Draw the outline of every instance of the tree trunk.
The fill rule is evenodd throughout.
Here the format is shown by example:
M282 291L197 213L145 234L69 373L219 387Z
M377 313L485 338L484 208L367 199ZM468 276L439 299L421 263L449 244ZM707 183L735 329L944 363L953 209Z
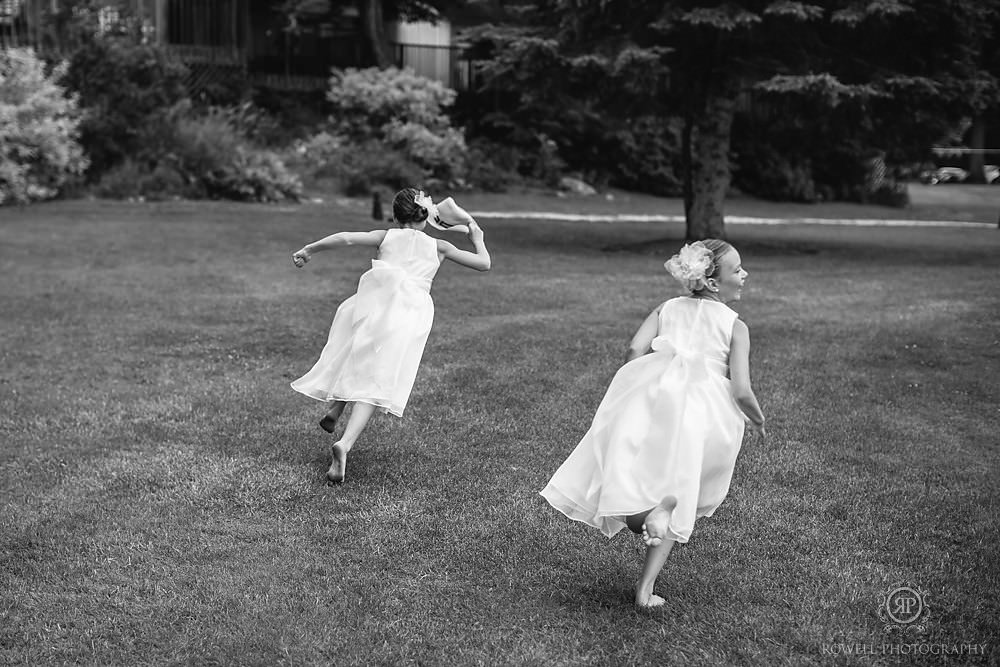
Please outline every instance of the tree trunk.
M736 106L737 86L732 82L708 91L703 113L694 121L691 151L690 173L692 193L690 208L686 212L686 236L689 241L710 238L725 238L723 211L725 197L729 188L730 176L729 154L732 125Z
M982 116L977 116L973 121L971 129L969 145L972 151L969 155L969 169L968 182L973 183L985 183L986 179L984 166L985 162L985 155L983 151L985 147L985 123Z
M690 216L693 200L692 171L692 139L694 120L694 113L689 103L685 111L684 123L682 131L681 151L684 213L686 221L690 220Z
M383 69L395 64L390 51L390 46L385 34L382 0L358 0L358 5L360 17L362 35L366 53L365 60L369 63Z

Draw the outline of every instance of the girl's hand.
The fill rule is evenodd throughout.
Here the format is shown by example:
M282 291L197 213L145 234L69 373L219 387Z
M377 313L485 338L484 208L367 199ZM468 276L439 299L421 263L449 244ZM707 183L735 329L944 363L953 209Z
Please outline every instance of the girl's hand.
M758 434L762 439L766 439L767 434L766 431L765 424L755 424L751 421L748 421L748 427L752 433Z
M301 268L309 261L311 257L311 253L308 249L304 247L298 251L293 254L292 260L296 267Z
M468 235L471 241L475 242L474 243L483 241L484 236L483 232L477 223L473 219L468 225Z

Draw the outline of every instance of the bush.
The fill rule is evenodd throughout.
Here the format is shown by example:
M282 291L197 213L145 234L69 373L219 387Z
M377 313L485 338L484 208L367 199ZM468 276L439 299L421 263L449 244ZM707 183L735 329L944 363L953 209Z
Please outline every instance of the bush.
M301 182L295 175L288 171L280 158L272 151L240 145L228 159L221 161L217 168L203 175L202 179L209 197L259 202L275 202L285 200L297 200L302 194Z
M22 203L55 197L68 181L86 169L88 162L78 141L81 114L74 96L67 97L65 89L57 83L65 68L61 65L47 75L43 63L30 48L0 51L0 203Z
M874 204L897 208L904 208L908 206L910 202L909 192L905 184L892 182L888 182L883 184L868 195L868 201Z
M451 185L460 181L465 174L467 149L462 131L453 127L444 110L453 104L456 93L440 83L417 75L410 69L350 69L337 73L332 77L327 95L332 111L327 134L340 138L355 150L369 150L373 148L383 156L374 161L367 159L361 169L367 173L370 165L376 162L394 170L387 157L400 157L406 162L397 169L406 173L413 164L421 168L421 177L415 181L427 184L436 181ZM389 174L384 179L393 180L400 174Z
M378 189L387 188L395 192L406 187L419 187L425 184L423 178L423 170L411 161L402 153L386 149L379 144L369 144L360 146L345 156L341 178L341 189L349 196L366 196Z
M413 122L392 121L384 127L385 143L414 163L422 167L426 180L440 181L446 183L460 178L466 171L467 149L462 131L449 127L434 131L426 126Z
M522 181L517 171L520 158L518 151L512 147L483 140L478 140L470 143L467 161L466 180L470 187L478 188L491 192L505 192L510 186Z
M152 200L160 200L173 198L190 197L195 194L183 176L171 166L164 164L157 164L151 168L148 163L137 163L129 159L106 172L94 189L99 196L116 199L142 198Z
M819 198L809 162L788 157L767 144L750 144L738 156L738 163L732 183L744 192L763 198L778 201L795 201L811 203L816 202Z
M143 148L134 159L127 161L122 169L112 169L102 180L97 192L106 196L141 196L154 199L176 196L190 198L221 198L248 201L268 202L296 199L301 195L302 184L274 152L256 147L241 134L229 112L216 109L196 113L187 102L182 102L156 117L139 135ZM130 172L137 181L132 189L126 182Z
M412 70L391 67L386 69L372 68L363 69L349 68L331 76L327 97L332 107L331 123L334 131L358 141L385 136L383 127L394 121L421 125L431 130L444 130L452 124L443 111L454 103L456 93L439 82L415 74Z
M91 160L90 174L97 175L141 152L141 131L166 109L187 97L184 82L188 70L181 64L170 61L160 47L132 43L129 38L94 36L84 41L71 57L66 77L66 84L79 94L80 104L88 111L81 127L81 141Z

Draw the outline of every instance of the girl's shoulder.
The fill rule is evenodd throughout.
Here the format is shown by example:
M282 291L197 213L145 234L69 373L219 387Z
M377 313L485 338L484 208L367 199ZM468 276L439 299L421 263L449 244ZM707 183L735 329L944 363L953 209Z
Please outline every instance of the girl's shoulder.
M661 313L664 313L671 310L688 307L693 300L689 297L685 296L678 296L666 300L655 309Z
M709 307L716 308L718 312L738 317L738 313L727 304L722 302L709 299L700 298L695 296L678 296L667 301L664 305L671 304L678 304L678 307L695 307L700 303L706 303L711 305Z

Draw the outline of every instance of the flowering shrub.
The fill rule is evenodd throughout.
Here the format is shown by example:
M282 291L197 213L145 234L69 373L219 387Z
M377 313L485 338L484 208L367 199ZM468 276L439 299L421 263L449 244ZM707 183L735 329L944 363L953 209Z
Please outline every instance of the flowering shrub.
M81 114L74 97L66 95L65 89L57 83L65 69L62 65L47 75L44 64L31 49L12 49L0 52L0 203L23 203L55 197L72 176L81 174L89 164L78 141Z

